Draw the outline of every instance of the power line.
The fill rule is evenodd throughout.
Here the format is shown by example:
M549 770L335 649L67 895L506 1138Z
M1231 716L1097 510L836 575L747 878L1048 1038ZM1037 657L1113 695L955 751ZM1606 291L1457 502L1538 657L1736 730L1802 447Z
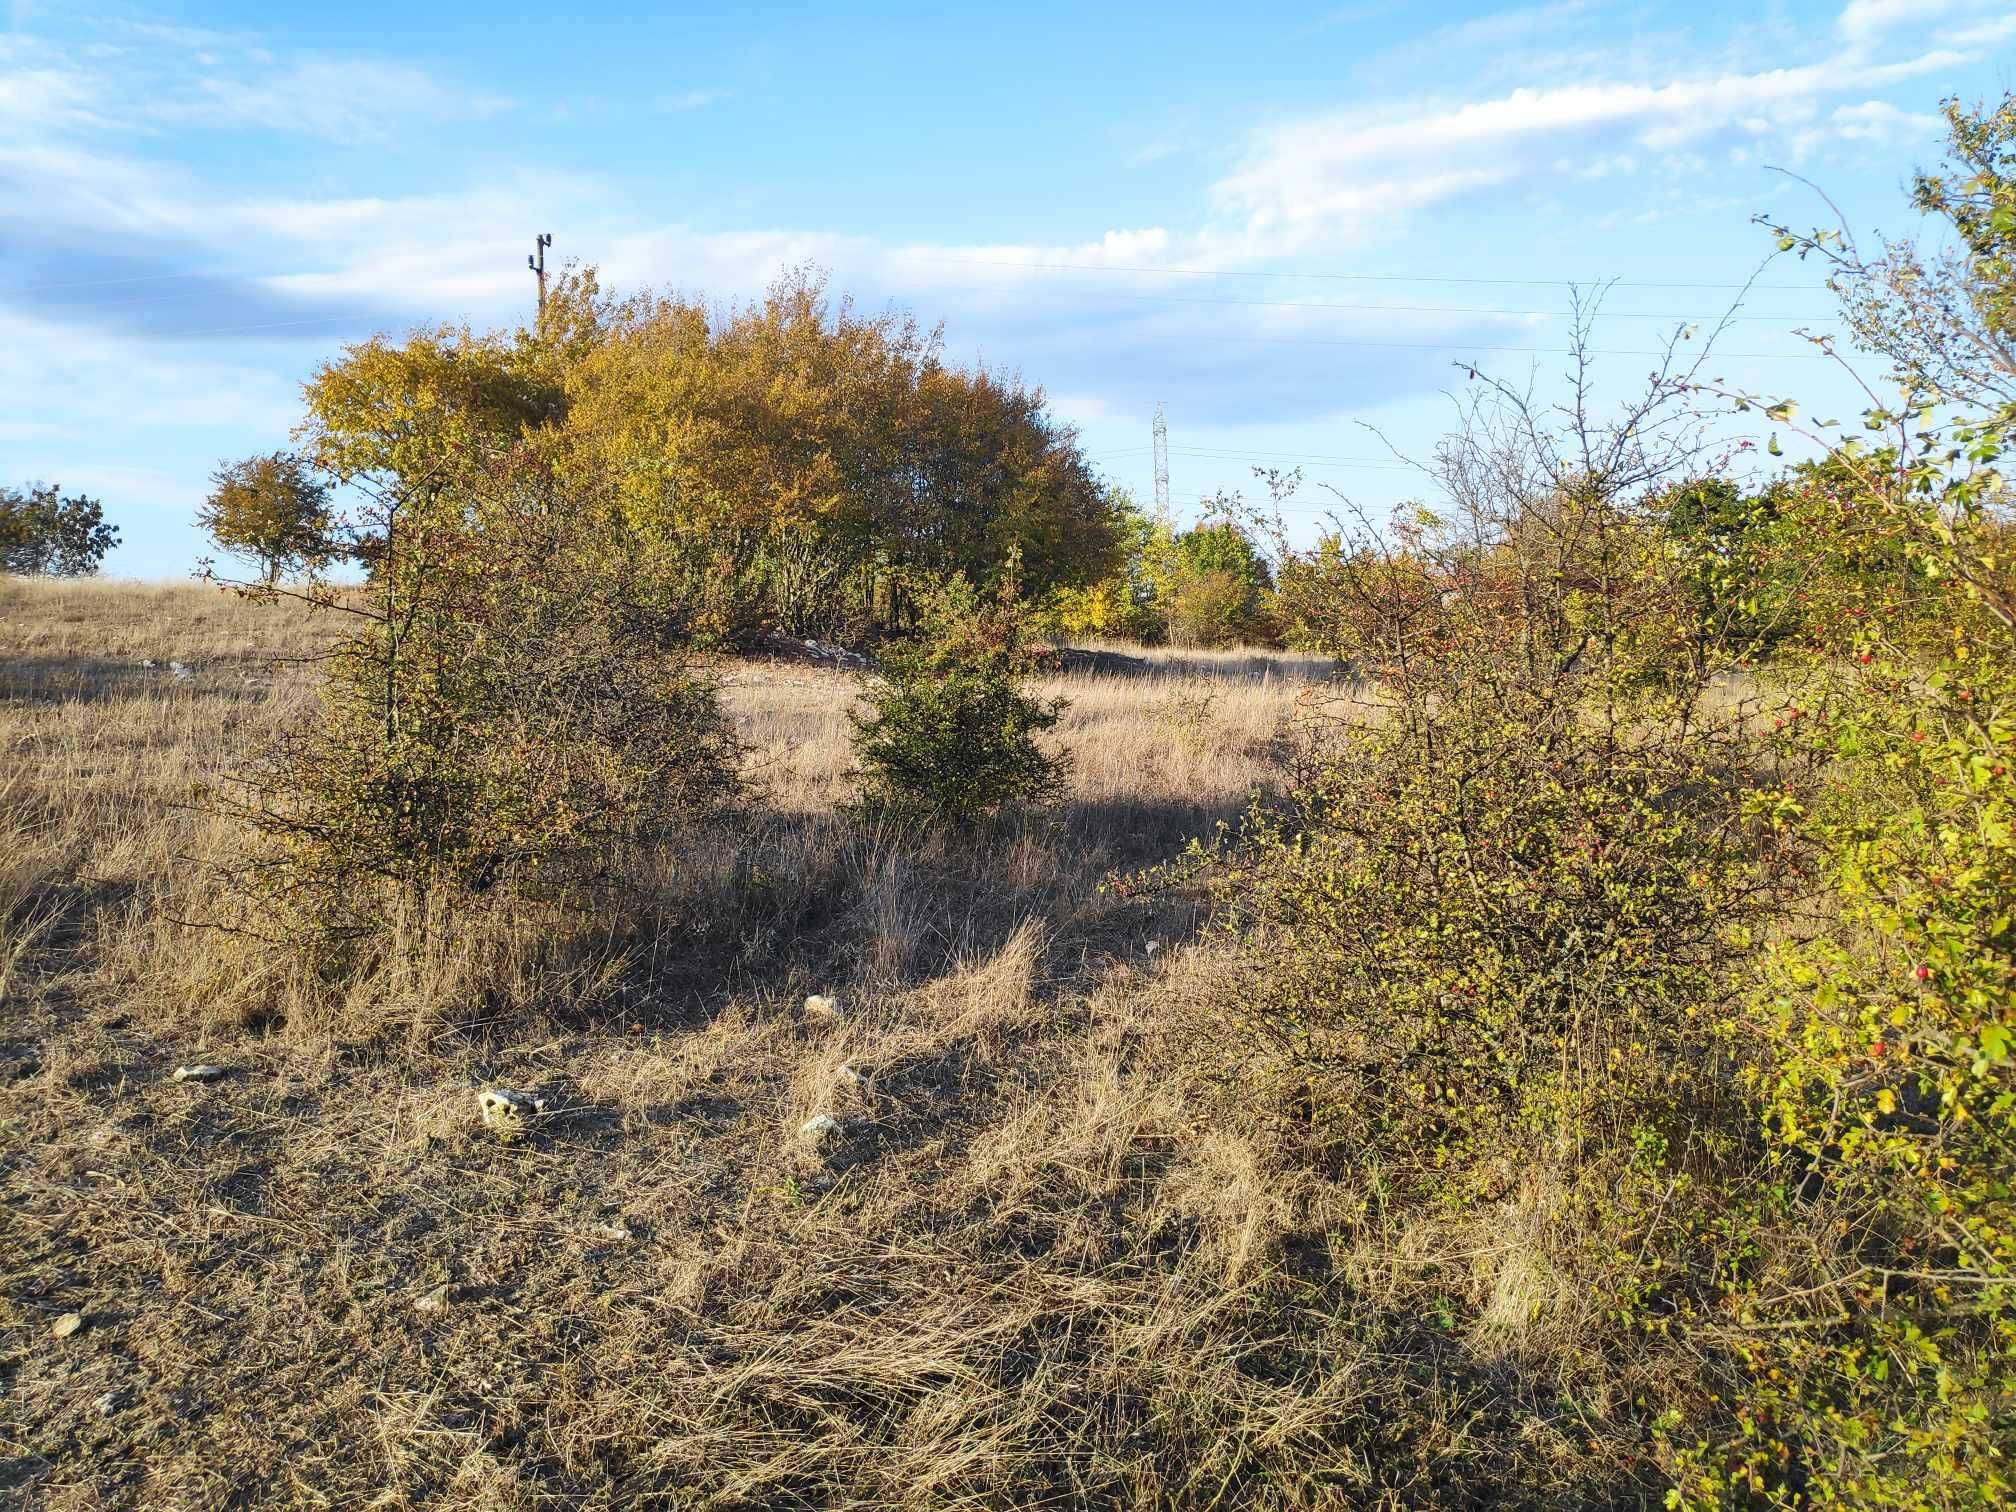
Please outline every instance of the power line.
M1265 451L1246 451L1227 448L1185 448L1182 453L1207 460L1255 461L1272 460L1306 461L1329 463L1348 463L1381 466L1406 465L1395 462L1390 456L1382 458L1342 454L1314 454Z
M1097 297L1169 304L1274 308L1301 310L1337 310L1378 313L1391 312L1536 318L1553 320L1572 318L1574 312L1447 305L1379 304L1307 300L1219 299L1100 290ZM1591 311L1590 319L1640 319L1672 322L1676 324L1707 324L1725 321L1782 322L1838 322L1839 316L1827 314L1747 314L1683 315L1622 311ZM947 292L984 294L1014 287L1005 283ZM1068 297L1061 291L1030 290L1017 292L1053 298Z
M1310 300L1220 299L1108 290L1097 297L1154 304L1314 310L1466 316L1487 316L1553 320L1572 318L1569 311L1426 304L1387 304ZM1839 324L1839 316L1816 313L1685 315L1630 311L1593 311L1596 319L1638 319L1702 325L1736 322ZM170 274L131 279L86 281L73 284L26 286L11 292L25 293L223 276L207 274ZM94 309L167 302L195 296L181 292L166 294L145 294L114 300L57 301L58 308ZM1013 286L993 284L943 292L983 295L999 292ZM1064 291L1018 290L1020 297L1066 298ZM298 275L238 275L253 280ZM538 264L528 255L528 267L538 275Z
M352 322L367 322L372 318L361 313L312 319L196 329L155 332L140 332L135 334L160 338L228 334Z
M1467 343L1416 342L1253 336L1231 336L1182 333L1180 339L1186 342L1241 342L1348 347L1436 350L1544 355L1621 356L1669 357L1681 350L1645 349L1551 348ZM1737 360L1829 360L1827 353L1746 353L1714 352L1716 358Z
M1391 457L1372 457L1348 454L1317 454L1215 447L1178 446L1169 448L1172 454L1204 460L1257 461L1281 460L1332 463L1358 463L1370 465L1396 465ZM1147 448L1126 448L1113 451L1090 454L1087 460L1103 460L1143 451Z
M1549 280L1415 274L1411 275L1344 272L1309 272L1232 270L943 257L921 257L916 260L959 265L992 266L1057 271L1146 274L1197 277L1299 279L1331 281L1367 281L1568 288L1601 287L1714 290L1753 289L1802 292L1826 292L1823 285L1651 281L1647 280L1593 280L1579 286L1574 280Z
M9 291L13 293L33 293L75 288L105 287L138 283L230 276L217 271L198 271L104 279L19 286Z
M1825 285L1629 280L1593 280L1580 286L1573 280L1549 280L1470 276L1312 271L1237 270L948 257L920 257L913 260L950 265L1165 276L1324 281L1358 281L1513 287L1608 287L1648 289L1743 290L1826 293ZM288 275L250 274L222 268L98 279L75 280L16 286L8 292L17 294L218 277L257 278ZM550 236L541 239L550 246Z
M170 293L146 293L106 298L76 299L54 299L41 302L47 307L59 311L81 311L125 309L140 305L156 305L200 299L212 291L198 288L186 288Z
M1410 463L1395 461L1350 460L1352 461L1326 462L1321 465L1326 470L1355 471L1383 471L1390 470L1418 472L1419 468ZM1264 462L1271 459L1263 455L1208 457L1192 459L1206 464L1215 463L1223 465Z
M1195 304L1298 309L1337 309L1447 315L1488 315L1562 319L1568 312L1429 305L1369 305L1341 302L1281 300L1221 300L1106 291L1100 297ZM1536 355L1574 355L1569 349L1452 342L1420 342L1338 338L1187 334L1182 338L1189 341L1240 341L1267 344L1302 344L1401 350L1444 350ZM1168 272L1194 276L1348 278L1536 286L1566 286L1546 281L1475 278L1462 279L1404 275L1247 273L1222 270L1125 268L1075 264L1037 264L995 261L991 265L1014 267L1051 267L1106 271ZM178 273L25 287L17 292L112 286L215 276L203 273ZM526 262L538 281L541 310L545 293L544 253L551 244L550 233L536 238L537 258L529 255ZM1780 357L1798 360L1826 360L1826 353L1800 352L1792 353L1719 353L1732 359L1767 360ZM1647 349L1590 349L1589 356L1666 356L1667 352ZM1691 317L1620 312L1605 315L1601 318L1640 318L1688 322ZM1624 287L1730 288L1738 286L1711 284L1663 285L1645 282L1618 281ZM1738 315L1725 318L1739 320L1792 321L1803 317ZM221 334L237 329L279 328L284 322L264 327L215 328ZM1718 322L1726 317L1700 317L1697 323ZM145 296L121 304L152 302ZM172 332L167 335L210 334L206 332ZM1814 316L1811 321L1832 321L1832 317ZM941 259L956 262L985 260ZM254 278L270 275L239 275Z

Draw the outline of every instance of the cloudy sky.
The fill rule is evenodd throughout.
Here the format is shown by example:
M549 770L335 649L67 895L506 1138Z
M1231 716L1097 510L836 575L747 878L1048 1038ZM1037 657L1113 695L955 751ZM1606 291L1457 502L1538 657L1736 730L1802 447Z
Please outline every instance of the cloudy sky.
M2016 6L2009 0L1851 0L1843 4L1360 4L900 6L521 6L509 4L110 7L13 0L0 48L0 483L42 479L101 495L127 536L110 569L140 577L184 574L202 546L188 521L218 460L282 444L299 415L298 383L347 340L444 320L503 326L526 318L534 291L524 258L537 231L619 288L650 283L726 299L756 293L781 267L814 261L870 308L893 301L945 326L950 352L1039 382L1113 478L1148 493L1150 416L1166 404L1178 513L1262 463L1293 465L1377 508L1413 488L1366 425L1417 451L1444 425L1463 361L1548 386L1558 372L1571 284L1613 280L1595 336L1608 375L1628 385L1676 323L1719 316L1771 249L1752 213L1831 223L1831 212L1784 169L1824 186L1861 235L1912 230L1901 186L1936 151L1941 97L1985 98L2016 83ZM1812 269L1784 259L1762 270L1714 364L1733 383L1825 401L1839 389L1794 328L1822 328L1831 306Z

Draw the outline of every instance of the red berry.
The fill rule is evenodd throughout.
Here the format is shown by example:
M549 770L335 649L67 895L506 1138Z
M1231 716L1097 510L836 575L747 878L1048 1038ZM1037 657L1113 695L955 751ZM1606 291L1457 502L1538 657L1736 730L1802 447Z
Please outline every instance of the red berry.
M1881 1057L1885 1052L1885 1042L1879 1039L1872 1042L1870 1046L1870 1054L1875 1057Z
M1922 982L1928 980L1931 974L1929 967L1921 964L1916 968L1915 973L1917 979Z

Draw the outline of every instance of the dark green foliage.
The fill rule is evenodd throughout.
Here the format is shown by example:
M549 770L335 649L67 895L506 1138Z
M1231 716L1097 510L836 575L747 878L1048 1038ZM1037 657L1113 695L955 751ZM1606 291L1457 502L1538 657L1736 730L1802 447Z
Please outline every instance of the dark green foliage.
M1791 524L1784 518L1782 484L1751 492L1730 479L1705 477L1673 490L1664 500L1667 527L1681 550L1680 570L1690 578L1694 594L1693 659L1697 668L1722 659L1745 660L1768 654L1794 628L1793 602L1799 586Z
M24 491L0 487L0 570L13 575L70 577L95 575L104 557L118 544L119 530L104 521L102 503L82 495L63 497L56 485L35 485Z
M986 600L959 574L924 596L919 633L885 649L876 683L867 694L870 713L852 716L862 773L862 801L867 807L966 824L1012 802L1043 802L1060 794L1068 770L1065 756L1044 752L1035 737L1055 727L1064 702L1037 700L1023 689L1033 665L1025 610L1010 588Z

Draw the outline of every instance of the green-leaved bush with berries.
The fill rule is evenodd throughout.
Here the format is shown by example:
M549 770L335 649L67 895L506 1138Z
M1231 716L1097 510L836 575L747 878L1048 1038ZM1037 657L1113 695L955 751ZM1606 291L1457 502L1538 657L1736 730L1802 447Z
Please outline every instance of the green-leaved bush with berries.
M1731 1027L1761 1047L1744 1083L1769 1139L1768 1180L1805 1224L1734 1296L1736 1319L1721 1339L1734 1418L1680 1454L1678 1501L1905 1507L1999 1506L2016 1493L2016 1161L2016 839L2016 568L1999 463L2016 423L2016 96L1980 112L1949 102L1950 164L1915 180L1914 201L1949 234L1952 255L1928 255L1901 241L1866 252L1837 233L1780 233L1781 245L1827 267L1859 346L1886 361L1897 402L1871 407L1854 427L1804 423L1792 402L1751 401L1825 450L1825 462L1803 470L1794 500L1805 550L1804 625L1782 661L1808 692L1805 716L1776 731L1780 747L1819 758L1826 777L1798 828L1825 875L1817 925L1783 932Z
M1545 405L1488 379L1431 466L1439 497L1390 524L1343 516L1314 548L1279 541L1278 614L1363 674L1310 709L1294 791L1161 878L1206 888L1243 969L1207 1015L1207 1045L1241 1107L1266 1109L1306 1157L1358 1187L1385 1222L1453 1223L1466 1211L1540 1237L1527 1273L1553 1278L1533 1306L1577 1320L1526 1357L1576 1407L1590 1450L1622 1457L1631 1495L1683 1506L1942 1508L2007 1504L2016 1484L2016 537L1998 464L2016 419L2016 96L1987 111L1948 104L1952 163L1915 181L1914 200L1950 234L1951 256L1778 229L1782 250L1825 263L1857 347L1887 364L1891 391L1847 427L1805 421L1794 401L1736 393L1676 357L1619 416ZM1728 402L1758 421L1760 454L1800 434L1815 456L1761 485L1730 483L1703 416Z

